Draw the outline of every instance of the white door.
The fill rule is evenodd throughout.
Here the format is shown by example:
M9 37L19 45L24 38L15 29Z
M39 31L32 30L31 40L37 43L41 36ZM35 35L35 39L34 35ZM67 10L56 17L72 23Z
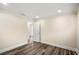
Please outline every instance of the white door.
M41 41L41 25L38 23L33 23L33 40L39 42Z

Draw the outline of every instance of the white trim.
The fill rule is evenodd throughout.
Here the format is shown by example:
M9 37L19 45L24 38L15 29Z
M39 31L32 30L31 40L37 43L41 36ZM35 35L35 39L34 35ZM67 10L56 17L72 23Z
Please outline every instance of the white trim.
M79 49L78 48L74 48L66 46L54 44L53 43L41 42L47 44L54 46L59 47L70 50L75 51L76 51L76 52L79 56Z
M69 47L60 45L49 43L45 42L41 42L43 43L55 46L67 49L74 51L78 52L76 53L79 54L79 50L76 48ZM16 45L6 48L0 50L0 53L2 53L13 49L23 45L27 44L27 42L26 42Z
M9 47L5 48L0 50L0 53L2 53L13 49L21 46L27 44L27 42L22 42L24 43L19 44Z
M79 54L79 50L76 48L74 48L66 46L54 44L53 43L41 42L47 44L58 47L70 50L75 51Z

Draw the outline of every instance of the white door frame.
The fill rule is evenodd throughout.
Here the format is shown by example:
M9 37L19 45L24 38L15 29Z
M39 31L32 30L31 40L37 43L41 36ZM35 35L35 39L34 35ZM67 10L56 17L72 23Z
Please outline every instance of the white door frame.
M40 23L36 24L36 22L35 22L31 25L33 25L33 37L33 41L41 42L41 24ZM38 25L40 27L37 27L37 29L35 28L34 27L35 26ZM36 33L36 35L34 30L38 31L38 33ZM38 29L38 28L39 28L40 29ZM36 36L38 37L35 37Z

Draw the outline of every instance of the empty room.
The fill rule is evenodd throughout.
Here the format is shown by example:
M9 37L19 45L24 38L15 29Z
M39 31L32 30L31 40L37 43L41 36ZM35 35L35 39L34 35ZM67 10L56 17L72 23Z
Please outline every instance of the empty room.
M0 3L0 55L78 55L79 53L79 4L77 3Z

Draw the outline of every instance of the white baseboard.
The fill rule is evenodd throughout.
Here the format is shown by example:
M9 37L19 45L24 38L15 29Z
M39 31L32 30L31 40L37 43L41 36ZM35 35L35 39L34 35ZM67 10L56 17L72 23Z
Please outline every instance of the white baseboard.
M59 47L64 48L70 50L78 52L76 53L79 54L79 50L76 48L69 47L60 45L50 43L44 42L41 43L49 44L50 45ZM0 53L2 53L13 49L23 45L27 44L27 42L23 42L23 43L16 45L6 48L0 50Z
M22 42L24 43L19 44L9 47L2 49L0 49L0 53L2 53L13 49L21 46L27 44L27 42Z
M76 48L74 48L66 46L54 44L53 43L41 42L47 44L58 47L70 50L75 51L79 54L79 50Z
M41 42L47 44L54 46L59 47L70 50L75 51L76 51L79 56L79 49L66 46L54 44L53 43Z

